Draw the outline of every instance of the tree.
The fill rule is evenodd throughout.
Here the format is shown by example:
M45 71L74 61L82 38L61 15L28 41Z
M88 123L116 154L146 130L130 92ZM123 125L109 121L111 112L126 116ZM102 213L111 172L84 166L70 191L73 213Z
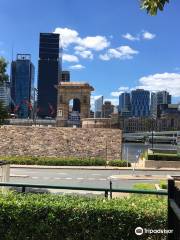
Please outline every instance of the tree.
M0 57L0 86L3 85L4 82L8 81L9 78L7 74L6 73L7 63L4 58ZM4 105L2 101L0 101L0 123L1 125L4 121L4 120L8 118L8 111L6 107Z
M158 10L163 11L164 7L166 3L169 3L169 0L141 0L141 5L142 9L146 9L147 13L151 15L156 15Z
M0 84L2 84L7 81L8 81L9 78L7 74L6 73L7 64L8 64L5 60L4 58L0 57Z
M5 107L2 101L0 101L0 125L4 123L4 120L8 118L9 116L7 108Z

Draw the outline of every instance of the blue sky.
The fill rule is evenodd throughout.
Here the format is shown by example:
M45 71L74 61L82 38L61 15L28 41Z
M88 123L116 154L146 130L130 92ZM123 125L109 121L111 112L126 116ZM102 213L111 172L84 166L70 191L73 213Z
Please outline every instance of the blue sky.
M118 95L124 90L128 91L137 87L141 87L150 90L168 90L173 96L173 102L180 102L180 32L179 23L180 1L170 1L163 12L159 12L157 16L151 17L139 8L139 1L125 0L127 1L111 0L50 0L0 0L0 55L3 55L10 63L12 54L12 45L14 49L14 56L18 53L28 53L32 54L32 61L36 68L36 77L37 75L39 32L58 32L62 35L63 55L63 69L71 70L71 81L79 81L88 82L95 88L94 97L104 95L105 99L111 99L113 103L118 104Z

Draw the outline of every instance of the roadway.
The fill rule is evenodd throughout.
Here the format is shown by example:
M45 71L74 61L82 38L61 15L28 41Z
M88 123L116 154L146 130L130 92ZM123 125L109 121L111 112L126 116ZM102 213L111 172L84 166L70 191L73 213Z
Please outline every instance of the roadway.
M113 188L132 188L135 183L157 183L160 181L155 179L151 180L127 179L110 178L115 175L125 176L128 178L129 175L130 179L133 175L132 170L98 170L92 169L94 170L70 169L45 169L23 168L11 168L10 174L11 172L10 182L15 183L43 184L52 185L70 186L89 187L97 187L101 188L109 187L109 183L110 179L112 179L112 184ZM149 176L149 175L153 176L180 175L180 171L135 171L134 176Z

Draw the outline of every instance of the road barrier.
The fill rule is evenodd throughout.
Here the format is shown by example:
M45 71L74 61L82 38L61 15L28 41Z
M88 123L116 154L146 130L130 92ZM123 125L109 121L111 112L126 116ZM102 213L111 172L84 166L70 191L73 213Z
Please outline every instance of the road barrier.
M83 187L64 186L54 185L31 184L23 183L16 183L4 182L0 182L0 186L9 187L21 187L22 191L22 193L25 193L27 187L31 188L50 189L72 190L86 191L99 192L104 192L104 195L107 199L109 195L111 199L112 197L112 193L129 193L142 194L161 195L167 196L168 194L169 193L165 190L161 191L145 190L141 190L129 189L120 188L116 189L112 188L112 183L110 180L110 187L108 188L101 188Z

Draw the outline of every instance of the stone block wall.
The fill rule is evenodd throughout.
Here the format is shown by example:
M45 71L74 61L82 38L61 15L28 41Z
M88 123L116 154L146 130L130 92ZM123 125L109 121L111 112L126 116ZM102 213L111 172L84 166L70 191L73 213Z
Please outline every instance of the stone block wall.
M20 156L45 156L64 157L68 156L79 157L100 157L106 159L120 159L121 155L122 132L118 129L102 129L93 128L89 129L77 128L44 127L18 126L0 126L0 156Z

